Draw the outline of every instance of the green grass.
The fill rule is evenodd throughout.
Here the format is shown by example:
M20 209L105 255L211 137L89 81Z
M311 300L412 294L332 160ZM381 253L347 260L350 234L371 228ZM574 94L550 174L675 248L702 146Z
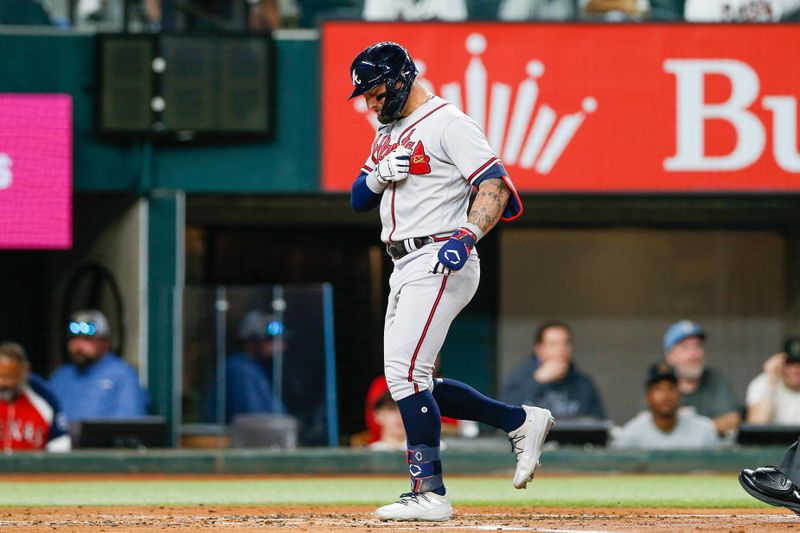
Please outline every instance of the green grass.
M306 504L313 505L382 504L392 500L409 485L404 478L337 478L212 480L50 481L5 481L0 484L0 506L149 505L267 505ZM513 489L509 479L502 478L454 477L447 479L448 490L458 506L478 505L597 507L690 507L713 508L758 507L763 505L747 495L740 487L734 475L686 475L632 476L611 475L584 477L541 477L521 491Z

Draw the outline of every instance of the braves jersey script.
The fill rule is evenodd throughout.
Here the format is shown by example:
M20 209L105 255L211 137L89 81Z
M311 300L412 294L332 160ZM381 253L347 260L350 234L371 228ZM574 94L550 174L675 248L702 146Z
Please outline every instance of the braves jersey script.
M472 189L484 179L501 177L513 193L503 219L509 220L519 215L521 204L498 158L489 145L484 134L476 122L441 97L433 97L408 116L379 127L370 154L362 170L363 174L372 172L380 160L400 145L412 151L408 179L390 184L383 193L380 204L380 214L383 227L381 237L382 242L395 242L410 238L452 233L467 222L467 209Z

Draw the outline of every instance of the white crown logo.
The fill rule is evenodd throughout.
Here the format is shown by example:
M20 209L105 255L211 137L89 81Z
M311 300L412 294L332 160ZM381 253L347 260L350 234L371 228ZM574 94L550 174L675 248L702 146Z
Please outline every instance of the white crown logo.
M481 33L472 33L466 38L465 47L471 58L465 72L465 89L458 80L441 85L441 96L471 116L486 133L490 146L499 155L506 166L516 166L526 169L534 168L539 173L546 174L551 171L587 116L597 110L597 100L591 96L584 97L580 111L564 115L559 119L554 109L546 104L536 106L539 93L538 79L544 74L544 66L541 61L533 59L526 64L526 77L518 86L512 110L512 85L493 81L489 99L487 72L480 58L487 48L486 38ZM363 99L353 101L355 109L364 115L376 131L380 125L374 113L369 113ZM425 64L422 60L414 59L419 71L418 80L434 93L432 84L424 78ZM466 110L463 104L466 99Z

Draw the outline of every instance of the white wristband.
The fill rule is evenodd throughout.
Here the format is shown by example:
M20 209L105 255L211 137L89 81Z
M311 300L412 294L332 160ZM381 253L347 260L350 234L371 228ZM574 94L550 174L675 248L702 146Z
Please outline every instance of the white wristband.
M379 181L376 175L377 169L367 174L365 182L367 186L372 192L376 194L380 194L384 191L387 186L387 184Z
M483 231L476 225L468 222L464 224L463 223L462 227L472 232L476 237L476 242L481 239L484 235Z

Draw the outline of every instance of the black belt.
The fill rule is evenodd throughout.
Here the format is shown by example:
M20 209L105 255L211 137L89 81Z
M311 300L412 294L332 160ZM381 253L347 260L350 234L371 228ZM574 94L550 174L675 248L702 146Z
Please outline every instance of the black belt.
M395 260L399 260L407 254L436 241L433 237L427 236L429 237L423 237L411 238L400 241L387 244L386 247L387 253Z

